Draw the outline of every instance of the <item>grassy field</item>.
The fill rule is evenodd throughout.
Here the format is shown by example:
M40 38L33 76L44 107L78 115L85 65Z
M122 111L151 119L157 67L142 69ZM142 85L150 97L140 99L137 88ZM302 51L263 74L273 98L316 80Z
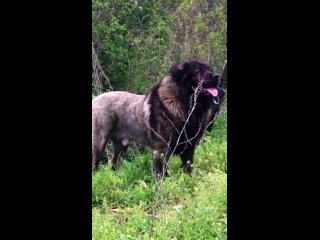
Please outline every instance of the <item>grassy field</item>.
M227 123L226 114L221 113L217 118L214 131L206 134L202 142L197 148L194 159L194 170L191 177L183 173L180 159L176 156L169 161L169 175L160 186L154 182L151 173L151 150L140 153L132 148L124 159L118 172L113 171L105 163L92 177L92 240L135 239L204 239L227 239L227 212L226 208L227 202Z

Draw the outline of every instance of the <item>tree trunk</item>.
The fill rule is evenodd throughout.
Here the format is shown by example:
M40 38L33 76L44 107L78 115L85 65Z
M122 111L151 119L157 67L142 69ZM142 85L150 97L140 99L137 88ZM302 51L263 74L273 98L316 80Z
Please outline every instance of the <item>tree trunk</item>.
M226 90L227 86L227 60L225 60L225 62L222 72L220 76L220 80L219 87L220 87Z

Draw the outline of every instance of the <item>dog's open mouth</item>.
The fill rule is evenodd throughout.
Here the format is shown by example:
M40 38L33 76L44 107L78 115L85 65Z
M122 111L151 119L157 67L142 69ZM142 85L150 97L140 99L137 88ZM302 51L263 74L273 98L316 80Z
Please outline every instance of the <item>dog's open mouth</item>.
M217 97L218 95L218 90L215 88L205 88L204 90L210 93L213 97Z

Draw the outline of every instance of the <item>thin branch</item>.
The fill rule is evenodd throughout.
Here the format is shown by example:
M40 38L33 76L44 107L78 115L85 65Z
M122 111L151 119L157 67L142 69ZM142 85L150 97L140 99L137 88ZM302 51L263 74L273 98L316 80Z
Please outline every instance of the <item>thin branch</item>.
M168 157L163 161L166 164L163 164L163 170L162 172L164 173L167 168L168 164L167 164L172 157L175 151L179 144L180 139L188 123L191 116L195 109L197 102L197 98L200 93L202 89L202 87L203 79L201 79L198 86L194 89L194 93L190 98L190 102L191 100L193 104L190 105L190 108L188 112L188 116L184 125L179 135L174 148L171 152L170 150L170 156ZM163 174L162 175L160 179L159 184L161 184L163 180L165 174ZM161 139L163 139L162 136Z
M216 111L213 119L209 122L205 128L206 131L207 129L209 126L209 125L213 124L217 116L218 112Z
M92 42L92 52L93 68L95 73L95 77L96 83L97 83L99 88L98 93L100 94L102 90L102 86L99 76L99 71L102 75L106 80L112 92L113 89L112 86L108 77L104 72L102 68L99 60L94 47ZM96 71L97 69L98 71Z
M197 133L196 132L195 136L194 136L189 139L186 135L186 138L187 140L183 142L179 143L179 145L187 143L190 143L191 145L191 141L197 137L201 130L201 123L200 121L199 126Z
M166 116L165 112L161 111L162 113L171 124L177 133L179 134L179 132L171 120Z

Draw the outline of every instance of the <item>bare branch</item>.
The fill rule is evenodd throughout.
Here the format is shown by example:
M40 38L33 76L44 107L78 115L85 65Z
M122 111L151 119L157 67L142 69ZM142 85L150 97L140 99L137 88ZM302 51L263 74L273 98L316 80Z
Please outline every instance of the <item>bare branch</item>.
M150 130L164 142L167 146L169 150L170 155L168 156L166 155L169 153L161 154L156 153L159 158L162 159L163 167L163 173L169 168L168 163L174 154L176 150L179 145L185 144L184 148L180 154L181 154L185 151L187 147L187 143L189 143L198 136L202 129L202 123L200 119L199 122L199 127L196 133L193 137L190 138L187 136L186 127L189 122L190 118L194 111L197 105L197 103L198 97L202 89L202 87L203 79L201 79L198 86L194 89L194 94L190 96L190 107L188 111L188 115L186 120L180 132L178 130L170 118L163 112L162 113L165 117L171 124L176 132L179 134L174 147L172 150L170 146L171 144L172 136L171 134L169 143L160 135L153 129L147 125ZM162 182L165 175L166 174L162 174L160 178L156 183L159 188ZM210 124L214 122L218 113L216 111L214 117L207 125L204 130L206 130ZM181 138L184 133L186 140L182 142L179 142ZM219 99L218 102L215 101L216 104L219 104Z
M199 85L193 90L195 91L193 95L191 95L190 99L191 103L190 108L188 111L188 116L183 127L180 132L175 145L174 149L170 151L170 156L166 159L163 162L163 173L164 173L168 166L168 163L169 161L172 157L175 151L179 144L180 139L190 119L190 118L196 107L197 101L197 99L202 89L202 86L203 80L201 77L201 82L200 80ZM159 180L159 184L161 184L163 180L165 174L162 174L161 178ZM183 153L186 148L186 146L183 151ZM162 136L161 139L163 139Z
M197 137L201 130L201 123L200 121L199 126L197 133L192 137L189 139L186 135L186 138L187 140L183 142L179 143L179 145L187 143L190 143L191 145L191 141Z
M102 93L102 84L100 78L100 72L102 75L106 80L112 92L113 89L109 79L105 73L104 72L102 68L99 60L94 47L93 42L92 45L92 60L94 75L96 87L97 93L100 94Z
M163 140L163 137L160 135L152 128L146 123L147 128L149 129L157 136L166 144L170 151L171 151L170 145L172 136L171 134L170 138L169 143L166 142L164 138Z
M187 125L192 114L195 109L197 102L197 98L200 93L202 89L202 85L203 79L201 79L197 88L195 88L195 91L193 95L193 104L189 107L191 107L191 110L188 111L188 116L184 125L179 135L175 146L169 158L171 158L176 149L179 144L180 139L184 130L185 130L186 126Z
M161 111L162 113L166 118L172 125L174 129L175 129L178 134L179 134L179 132L171 120L166 116L165 112Z
M213 123L214 123L215 120L217 116L218 112L215 112L214 118L209 122L205 128L206 131L208 127Z

